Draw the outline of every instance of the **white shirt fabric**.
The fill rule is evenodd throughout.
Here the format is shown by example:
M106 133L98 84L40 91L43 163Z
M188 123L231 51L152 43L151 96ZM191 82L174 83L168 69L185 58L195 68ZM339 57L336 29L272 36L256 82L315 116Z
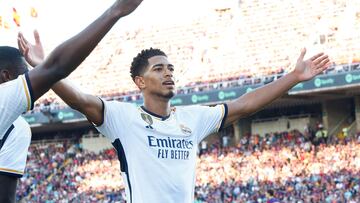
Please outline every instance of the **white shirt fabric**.
M221 129L227 114L227 105L223 104L212 107L202 106L193 106L173 107L168 117L162 117L148 111L143 107L137 107L132 104L111 101L109 102L104 102L104 123L97 128L100 132L111 140L118 153L120 162L122 175L124 179L127 201L130 203L190 203L194 202L195 173L196 161L198 144L208 135Z
M31 138L31 132L28 124L21 116L21 114L31 109L33 104L32 99L32 89L27 74L21 75L16 79L2 84L0 84L0 162L0 174L10 175L12 176L21 177L25 169L27 153Z

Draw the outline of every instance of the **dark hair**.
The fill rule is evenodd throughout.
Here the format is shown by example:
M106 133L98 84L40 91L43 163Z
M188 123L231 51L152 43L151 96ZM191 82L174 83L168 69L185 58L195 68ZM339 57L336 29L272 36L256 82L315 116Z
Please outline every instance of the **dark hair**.
M5 46L0 46L0 70L6 69L16 76L20 74L23 74L26 70L27 72L27 66L23 58L23 56L19 50L13 47Z
M150 48L148 49L143 50L135 57L134 57L131 65L130 72L132 79L134 80L136 76L137 76L141 75L144 71L145 67L149 66L148 59L154 56L163 56L167 57L167 56L164 52L159 49Z
M267 192L270 196L274 196L274 191L272 189L268 189Z

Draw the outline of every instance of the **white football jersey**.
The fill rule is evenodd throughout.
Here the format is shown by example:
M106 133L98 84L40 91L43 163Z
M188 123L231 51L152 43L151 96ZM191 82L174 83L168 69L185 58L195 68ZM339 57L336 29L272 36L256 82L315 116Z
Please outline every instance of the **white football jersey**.
M192 106L174 107L168 117L162 117L148 111L143 107L137 107L132 104L111 101L109 102L104 102L104 123L96 128L111 140L118 153L122 175L126 186L127 203L192 203L194 199L195 176L196 162L198 143L208 135L221 129L227 114L227 105L223 104L212 107L204 106Z
M0 84L0 112L1 110L0 119L0 174L13 175L11 176L21 177L25 169L27 153L31 138L31 132L28 124L21 116L21 114L31 109L33 104L32 99L32 89L27 74L21 75L16 79L2 84Z

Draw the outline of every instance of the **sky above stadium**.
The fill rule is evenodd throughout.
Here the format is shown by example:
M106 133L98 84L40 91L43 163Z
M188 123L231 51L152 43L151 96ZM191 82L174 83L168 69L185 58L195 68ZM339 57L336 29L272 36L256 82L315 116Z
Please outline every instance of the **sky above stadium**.
M42 37L43 41L52 44L57 44L78 33L109 7L115 0L0 0L0 16L2 16L3 21L7 21L10 25L9 29L0 28L0 44L5 45L16 46L16 35L18 31L22 31L28 38L32 37L32 30L38 29ZM134 13L121 20L117 23L116 27L134 27L150 25L170 23L174 21L185 21L203 13L207 11L207 7L209 7L209 1L204 3L205 0L145 0ZM13 8L16 8L16 12L20 17L20 27L17 27L13 20ZM38 18L31 18L29 13L31 6L35 8L38 14ZM216 2L216 0L211 1Z

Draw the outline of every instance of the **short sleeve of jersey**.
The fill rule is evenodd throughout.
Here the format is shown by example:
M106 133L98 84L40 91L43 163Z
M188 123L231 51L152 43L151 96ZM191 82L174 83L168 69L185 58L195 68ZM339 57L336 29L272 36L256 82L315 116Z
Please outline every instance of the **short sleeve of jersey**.
M222 129L223 126L227 115L227 105L225 104L218 104L220 105L212 106L198 106L192 110L195 115L196 121L197 121L196 126L196 131L199 132L197 139L199 144L205 137Z
M125 129L126 129L128 124L129 124L130 117L129 113L133 106L132 104L115 101L103 101L104 105L104 120L102 125L96 127L98 131L109 139L110 139L112 143L115 139L120 138L120 140L125 133Z
M32 97L32 91L30 82L28 78L27 74L25 75L20 75L17 79L4 83L0 85L0 112L1 110L0 117L0 139L2 138L7 130L11 125L21 114L26 112L32 109L33 104Z

